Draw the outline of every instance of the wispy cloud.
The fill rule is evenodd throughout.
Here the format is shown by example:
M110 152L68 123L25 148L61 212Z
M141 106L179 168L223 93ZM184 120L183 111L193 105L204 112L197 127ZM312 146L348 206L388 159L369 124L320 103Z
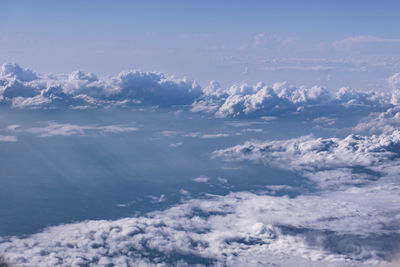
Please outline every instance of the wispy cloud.
M296 42L296 38L290 37L285 38L275 34L269 35L268 35L264 32L257 34L254 37L254 47L268 46L271 45L280 45L287 46L295 43Z
M226 133L218 133L216 134L204 134L199 137L202 139L211 139L224 137L228 137L230 135Z
M205 176L198 176L200 177L193 178L192 181L200 183L207 183L209 180L209 178Z
M17 142L18 140L16 136L10 136L0 135L0 141L3 142Z
M122 125L107 125L103 126L93 125L81 125L65 123L58 123L53 121L45 122L46 126L40 127L35 127L24 129L17 125L12 125L8 127L9 130L19 132L26 132L35 134L40 137L65 136L79 135L83 136L89 133L107 134L114 133L123 133L134 132L139 130L139 128L130 126Z
M178 143L173 143L169 144L169 148L170 147L174 148L179 147L184 143L182 142L176 142Z
M375 36L367 35L357 35L359 36L348 37L344 39L336 41L333 42L332 45L334 48L339 49L353 47L359 45L377 43L385 44L384 43L400 44L400 39L384 38Z

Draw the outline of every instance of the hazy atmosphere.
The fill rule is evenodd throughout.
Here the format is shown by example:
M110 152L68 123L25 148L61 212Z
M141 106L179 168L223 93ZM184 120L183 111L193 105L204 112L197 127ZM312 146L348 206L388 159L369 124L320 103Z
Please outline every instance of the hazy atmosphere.
M394 1L73 1L0 1L0 266L397 266L400 261L400 17L400 2Z

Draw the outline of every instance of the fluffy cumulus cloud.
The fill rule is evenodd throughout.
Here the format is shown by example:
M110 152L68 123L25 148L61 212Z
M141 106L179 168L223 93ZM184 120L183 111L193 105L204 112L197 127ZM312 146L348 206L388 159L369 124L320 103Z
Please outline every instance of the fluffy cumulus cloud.
M213 152L214 157L218 157L228 161L243 161L247 160L273 166L279 168L296 172L308 178L321 188L334 188L352 185L362 185L383 177L395 177L400 175L400 171L397 166L400 164L399 158L400 154L400 133L397 129L380 135L364 136L352 134L343 139L335 138L316 138L311 135L301 137L287 140L278 140L262 142L254 141L249 141L244 144Z
M397 73L393 75L388 78L388 82L390 86L394 89L400 89L400 73Z
M322 87L318 86L314 86L310 88L304 87L293 87L284 82L280 83L276 83L272 86L268 86L262 83L252 86L245 84L236 84L227 89L222 89L217 82L212 82L210 85L204 88L202 98L196 100L192 105L192 112L201 112L214 114L217 117L230 117L274 115L291 112L300 112L309 110L313 111L318 110L322 111L327 108L334 108L337 110L344 110L350 107L364 107L372 110L383 109L395 104L392 100L398 92L396 90L391 93L363 92L356 91L349 88L341 88L337 93L333 94Z
M116 76L110 77L98 77L92 73L84 73L80 71L75 71L68 75L36 74L31 70L23 68L16 64L3 64L0 76L0 92L3 103L10 104L16 108L27 108L68 107L79 108L113 106L118 106L130 104L156 105L160 106L181 105L189 105L201 94L201 90L196 83L185 78L168 77L160 73L144 72L134 70L122 72Z
M375 264L391 260L395 242L399 237L398 221L400 217L398 206L386 204L399 200L400 190L398 186L391 187L379 186L361 188L319 195L304 195L296 198L276 197L245 192L231 194L224 196L214 196L204 199L193 199L163 211L154 212L145 216L121 219L114 221L88 221L49 228L43 232L24 238L11 238L0 243L0 251L6 256L6 260L19 266L185 266L189 265L208 266L266 266L270 265L289 266L294 263L298 266L350 266L368 264Z
M68 75L60 74L39 74L15 64L3 64L0 74L0 103L16 108L70 108L77 109L134 106L140 105L149 106L172 107L178 105L186 105L191 106L191 111L211 114L217 117L228 117L278 115L285 113L299 112L330 107L341 109L362 106L371 110L382 110L392 106L398 105L399 92L397 84L398 76L394 75L388 80L394 89L392 93L362 92L343 88L333 95L321 86L305 87L293 87L284 82L276 83L271 86L260 83L254 85L242 84L235 84L227 88L223 88L217 82L213 81L207 86L202 89L196 82L183 78L170 77L160 73L136 71L138 70L124 71L115 76L107 77L99 77L94 74L75 71Z
M399 105L389 109L383 112L379 113L371 113L368 117L364 118L354 127L353 126L353 131L360 133L377 134L388 132L392 132L400 127L400 109Z

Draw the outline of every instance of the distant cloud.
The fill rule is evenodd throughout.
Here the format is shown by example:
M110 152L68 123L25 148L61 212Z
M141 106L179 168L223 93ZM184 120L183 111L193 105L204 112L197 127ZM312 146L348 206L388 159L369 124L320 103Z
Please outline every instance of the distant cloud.
M335 124L337 120L337 118L332 118L321 116L323 117L318 117L314 119L313 120L314 123L323 125L324 126L331 126Z
M17 142L18 140L16 136L8 136L0 135L0 142Z
M21 127L13 127L8 129L18 132L26 132L35 134L41 137L65 136L80 135L85 135L91 132L102 134L134 132L139 130L140 128L123 125L108 125L104 126L90 125L80 125L65 123L63 124L52 121L48 121L46 126L40 127L35 127L24 129L19 128Z
M230 135L226 133L218 133L216 134L204 134L199 137L202 139L211 139L224 137L228 137Z
M389 133L394 131L400 128L400 107L397 102L400 98L396 99L391 100L398 105L385 111L380 113L374 113L370 114L367 118L364 118L351 130L357 133L368 134L376 134Z
M184 143L182 142L176 142L178 143L173 143L169 144L169 148L170 147L174 148L179 147Z
M397 95L400 95L398 88L399 79L396 73L387 80L394 90L390 93L384 93L357 91L347 88L342 88L335 94L330 92L321 86L299 87L292 86L285 82L277 82L270 86L260 82L253 85L242 83L237 83L225 88L213 80L208 86L201 88L196 82L183 78L168 77L160 73L142 72L134 70L122 72L116 76L106 77L99 77L94 74L75 71L68 75L38 74L14 64L4 64L0 76L0 104L13 108L24 109L79 109L121 107L134 106L140 108L177 108L190 107L191 112L198 112L212 115L219 118L232 117L252 117L279 116L289 113L317 109L322 105L334 106L338 110L354 106L370 106L371 111L384 109L396 104ZM318 63L320 59L300 59Z
M108 77L98 77L92 73L86 73L79 71L75 71L68 75L59 75L37 74L29 69L25 69L16 64L7 63L3 65L0 73L0 95L3 103L11 103L14 108L48 108L50 107L75 108L99 107L125 105L129 104L136 105L156 105L160 106L183 105L190 105L195 99L201 95L200 87L193 81L183 78L168 77L161 73L143 72L135 70L129 71L123 71L116 76Z
M391 76L388 78L388 82L392 89L397 90L395 89L400 90L400 73L395 73L395 74Z
M221 158L228 161L250 161L264 164L296 172L308 178L322 188L334 188L346 185L359 185L371 182L378 176L382 175L393 176L400 175L400 172L396 166L400 163L398 159L400 152L397 147L400 143L400 133L395 127L389 131L377 136L366 136L350 135L343 139L335 138L316 138L310 135L292 139L286 140L259 142L260 141L249 141L244 144L213 152L213 156Z
M257 34L254 37L254 47L268 46L273 45L281 45L286 46L292 44L296 42L296 38L288 37L290 38L284 38L276 34L268 35L264 32Z
M9 78L13 78L23 82L29 82L38 79L38 78L37 74L32 71L31 69L27 69L21 68L18 64L14 63L7 63L2 65L0 73L0 76Z
M332 44L334 48L339 49L351 47L358 45L376 43L387 43L400 44L400 39L395 39L385 38L367 35L357 35L359 36L349 37L342 40L336 41Z
M209 181L209 178L205 176L198 176L200 177L193 178L192 181L200 183L205 183Z

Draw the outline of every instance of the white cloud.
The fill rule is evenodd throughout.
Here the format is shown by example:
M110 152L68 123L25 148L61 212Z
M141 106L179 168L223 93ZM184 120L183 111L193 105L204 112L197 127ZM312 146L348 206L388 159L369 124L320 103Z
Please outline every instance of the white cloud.
M228 161L241 161L248 160L265 164L299 173L308 178L322 188L335 188L343 186L364 184L376 179L382 175L400 175L400 171L396 167L400 162L396 157L400 154L396 148L400 143L400 133L397 129L377 136L369 136L350 135L343 139L333 138L316 138L310 135L287 140L259 142L260 141L249 141L244 144L213 152L213 157L219 157Z
M284 83L276 83L271 87L261 83L251 86L244 84L236 84L224 90L218 88L215 95L208 91L203 93L203 98L194 102L191 111L196 112L214 113L215 117L232 117L255 116L263 118L271 119L286 113L317 109L321 112L320 106L324 105L336 108L338 110L345 110L346 108L363 106L372 110L384 107L389 107L394 103L390 101L397 93L396 90L391 93L363 92L356 91L348 88L341 88L336 94L332 94L322 87L314 86L310 88L306 87L292 87Z
M154 196L152 195L148 196L154 204L155 203L161 203L166 201L166 198L164 194L162 194L158 197L159 196Z
M170 147L174 148L179 147L184 143L182 142L176 142L178 143L173 143L169 144L169 148Z
M24 238L13 237L0 243L0 251L9 262L18 266L65 266L69 265L102 266L109 264L120 266L166 266L203 264L221 266L249 265L256 266L276 265L287 266L296 262L298 266L350 266L368 264L376 265L390 259L393 248L392 244L398 240L398 223L400 211L397 205L387 205L400 199L400 188L396 186L373 186L316 195L305 195L294 198L269 196L245 192L232 193L226 196L211 196L205 199L192 199L168 209L151 213L146 216L129 218L112 221L101 220L83 222L52 227L43 232Z
M17 142L18 140L16 136L10 136L0 135L0 142Z
M313 118L313 122L317 124L321 124L325 126L331 126L335 124L337 119L338 118L331 118L323 116L322 117L318 117L314 119Z
M389 85L393 88L391 89L397 90L395 89L400 90L400 73L396 73L394 74L388 78L388 81ZM398 105L399 105L399 101L397 100L395 104ZM396 99L398 99L397 97Z
M358 45L376 43L391 43L396 44L400 43L400 39L395 39L385 38L367 35L357 35L359 36L349 37L342 40L333 42L333 44L332 44L334 48L339 49L351 47Z
M219 133L215 134L204 134L199 137L202 139L211 139L224 137L228 137L229 135L230 134L222 133Z
M91 73L86 73L75 71L68 75L60 74L37 74L30 70L22 68L15 64L4 64L0 76L0 102L13 108L45 109L64 108L79 109L134 106L153 107L161 107L190 106L192 112L199 112L211 114L217 117L229 117L252 116L264 117L279 116L286 113L307 111L313 108L317 109L322 105L334 106L337 110L357 105L370 106L371 111L381 108L385 108L398 103L399 90L395 90L391 93L361 92L345 88L333 95L321 86L303 87L293 87L284 82L276 83L271 86L260 83L254 85L240 84L234 84L228 88L224 88L214 80L207 86L201 89L196 82L183 78L170 77L160 73L144 72L135 70L122 72L116 76L104 77L99 77ZM396 73L388 80L392 86L396 86Z
M257 128L247 128L242 130L245 132L254 132L259 133L265 131L263 129Z
M217 180L218 182L226 184L227 182L228 184L228 179L222 177L218 177Z
M80 135L85 135L88 133L93 132L102 134L115 133L119 133L134 132L140 130L136 127L134 127L123 125L108 125L104 126L90 125L80 125L65 123L67 124L62 124L52 121L48 121L46 126L42 127L35 127L24 129L19 129L16 131L22 132L26 132L33 133L41 137L63 136Z
M0 73L0 77L12 78L17 79L24 82L29 82L38 79L37 75L31 69L27 69L21 68L18 64L14 63L7 63L2 65Z
M140 216L115 220L87 221L48 228L43 232L25 237L11 237L0 241L0 255L4 255L7 261L18 266L105 266L113 264L117 266L174 266L199 264L221 266L266 266L271 265L288 266L348 266L379 265L390 261L396 252L396 245L400 237L400 203L399 162L400 131L393 129L377 135L368 136L350 135L344 138L319 138L308 136L285 140L258 142L254 141L214 152L214 156L233 161L249 160L296 172L306 177L316 184L319 190L291 197L270 195L282 191L298 191L299 187L284 185L270 185L262 192L236 192L224 196L206 195L202 198L191 199L188 191L180 190L184 201L172 207ZM104 126L85 126L73 128L78 125L61 125L55 134L81 134L80 130L89 131L84 127L96 127L89 130L103 131ZM154 203L161 203L167 199L164 195L147 197ZM200 176L191 180L195 182L206 183L210 181L210 177ZM7 130L20 132L21 127L14 125ZM217 181L224 184L228 182L226 178L219 177ZM396 112L389 109L388 118ZM128 206L129 202L120 206Z
M207 183L209 180L209 178L205 176L198 176L200 177L193 178L192 181L200 183Z
M180 132L169 130L164 130L160 132L161 135L165 137L173 137L178 135L179 133Z
M134 104L166 106L177 105L190 105L201 93L200 87L193 81L183 78L168 77L161 73L143 72L135 70L121 72L119 75L110 77L98 77L92 73L84 73L80 71L75 71L68 75L49 75L43 74L39 75L28 69L21 68L18 64L3 64L0 74L0 93L5 103L12 103L12 106L17 108L76 107L95 107L114 106L122 103L127 104Z
M353 126L353 131L360 133L374 134L389 133L394 131L400 127L400 109L399 105L389 109L384 112L378 113L371 113L368 117L364 118L354 127Z
M263 120L268 121L272 121L277 119L277 117L273 116L261 116L260 118Z

